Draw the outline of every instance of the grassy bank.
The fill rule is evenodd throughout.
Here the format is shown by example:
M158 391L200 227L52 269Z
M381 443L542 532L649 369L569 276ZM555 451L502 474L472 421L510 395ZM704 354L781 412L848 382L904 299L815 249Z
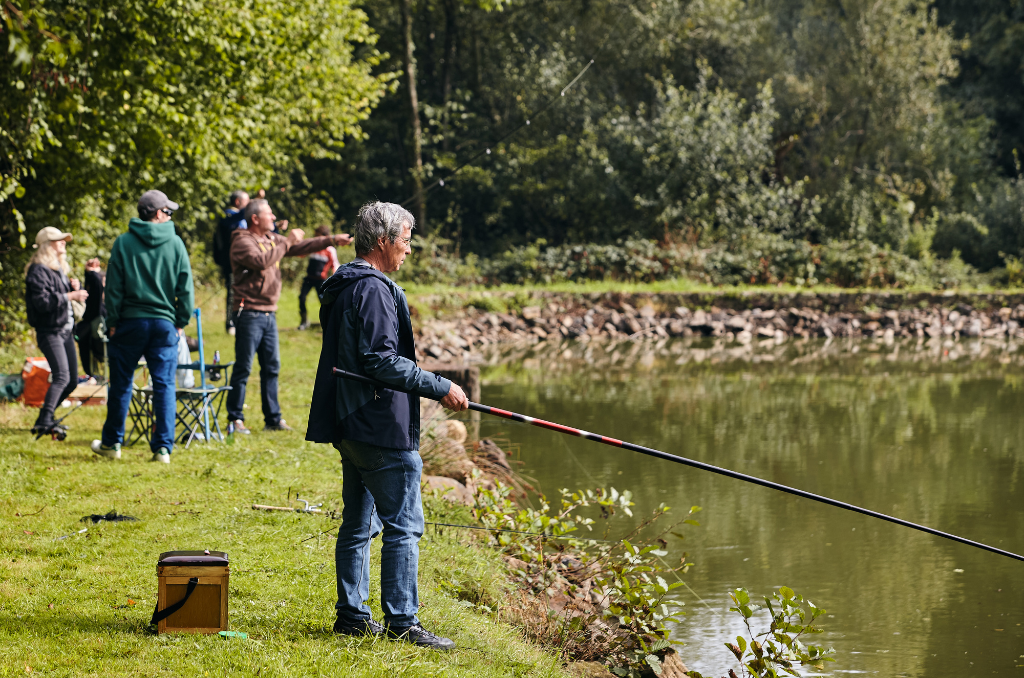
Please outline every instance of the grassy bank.
M420 590L424 625L457 641L459 649L447 655L392 642L335 637L330 631L336 601L332 536L317 534L338 524L325 516L252 512L251 503L283 504L289 491L338 511L342 480L335 450L303 442L313 372L319 355L319 334L282 329L281 400L286 419L299 431L291 434L262 434L258 378L249 382L247 418L255 433L228 446L194 444L189 450L176 449L171 466L150 464L145 447L126 448L120 463L99 459L88 450L88 442L98 434L106 408L83 408L67 421L73 427L66 442L36 441L27 433L37 411L16 404L0 406L0 618L0 675L241 675L278 676L327 675L393 676L564 675L556 658L524 641L516 630L460 600L479 588L491 588L491 597L500 597L504 569L496 554L459 541L459 535L428 533L421 544ZM230 628L249 634L249 640L204 636L154 636L146 631L156 596L155 564L160 551L207 548L227 551L231 557ZM208 352L219 349L224 360L232 359L233 347L223 329L222 297L202 294ZM139 518L138 522L80 524L81 516L113 510ZM288 293L279 318L283 329L299 324L294 294ZM26 355L19 347L7 347L2 358L6 372ZM380 616L378 591L370 594L375 616ZM446 505L430 502L435 511L452 511ZM88 532L57 541L86 526Z
M1014 294L1024 293L1024 287L977 286L940 289L928 286L916 286L896 288L861 287L841 287L829 285L801 286L785 284L771 285L714 285L686 279L676 279L648 283L607 281L560 282L546 284L539 284L482 286L424 285L408 282L401 283L411 298L430 295L439 295L541 293L572 294L602 294L610 292L628 294L689 293L726 296L749 295L782 295L805 294L813 295L852 294L880 295L885 294L900 296L925 293L940 295Z

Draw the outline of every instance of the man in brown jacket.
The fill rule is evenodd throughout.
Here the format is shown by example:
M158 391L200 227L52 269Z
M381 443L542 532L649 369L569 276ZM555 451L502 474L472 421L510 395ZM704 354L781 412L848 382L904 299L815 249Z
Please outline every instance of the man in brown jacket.
M253 199L246 207L244 216L249 228L235 230L231 236L230 259L233 276L233 291L237 306L230 310L235 313L235 364L231 380L232 389L227 396L229 431L248 434L250 430L245 426L243 409L247 382L251 372L254 353L259 357L262 408L266 431L292 430L282 418L278 398L278 379L280 364L276 311L282 288L280 261L284 256L300 256L321 250L331 245L346 245L352 240L348 235L319 237L303 240L303 231L293 228L286 237L274 232L275 216L266 199ZM287 227L287 221L282 221L282 230Z

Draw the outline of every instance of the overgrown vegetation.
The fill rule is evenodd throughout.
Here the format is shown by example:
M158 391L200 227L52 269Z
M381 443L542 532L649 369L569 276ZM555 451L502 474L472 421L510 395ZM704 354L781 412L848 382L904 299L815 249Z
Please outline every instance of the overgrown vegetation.
M0 285L0 334L23 329L20 289L26 242L40 226L56 225L74 232L73 263L105 254L142 189L160 187L184 206L176 217L202 279L216 277L205 251L229 190L267 191L280 217L308 230L327 221L344 230L360 204L374 198L408 203L422 220L419 234L429 236L410 271L428 281L660 280L680 276L714 284L765 283L951 287L977 281L976 271L989 272L994 284L1014 284L1024 248L1024 193L1019 163L1021 94L1016 69L1024 52L1020 9L1007 0L983 2L773 0L758 3L673 0L639 5L621 0L531 3L346 0L250 3L13 0L0 7Z
M685 585L681 577L692 565L685 552L675 567L666 562L668 537L682 541L681 525L699 525L693 517L701 508L695 506L671 526L653 528L671 510L663 504L620 538L610 539L610 518L618 511L632 518L632 493L603 488L574 491L563 489L557 507L540 494L535 508L512 501L512 489L499 483L495 490L478 489L474 496L473 517L490 531L490 542L506 554L515 579L526 595L500 606L503 616L517 624L542 643L558 647L567 660L599 660L608 664L615 675L631 678L661 674L667 655L677 643L670 635L671 626L682 612L683 602L668 593ZM726 644L739 662L743 673L758 678L778 678L779 674L798 675L797 666L810 666L820 669L835 651L803 643L802 636L822 632L813 622L825 612L784 586L761 606L751 604L747 590L738 589L730 594L747 628L749 641L737 637L737 644ZM761 608L772 614L768 630L756 633L750 621ZM598 519L606 522L600 538L591 534ZM694 678L704 678L696 671L687 673ZM596 511L599 518L588 517Z
M303 176L301 157L335 158L346 140L361 135L360 126L393 79L389 71L377 68L382 59L364 13L347 0L273 0L255 6L240 0L212 3L205 0L160 3L126 0L95 2L88 0L17 0L0 6L0 241L3 251L0 261L0 334L18 329L23 320L21 270L36 232L43 226L56 226L74 233L73 262L79 266L93 255L105 260L115 236L124 231L141 192L158 187L183 206L174 219L202 273L209 237L231 189L273 187L275 205L304 227L331 220L331 213Z
M729 243L717 243L705 248L685 243L663 243L631 237L614 244L549 246L544 239L523 247L515 247L491 259L480 259L472 255L459 259L437 245L436 239L415 237L413 260L397 274L399 280L410 283L452 285L543 285L597 281L632 283L683 280L716 286L783 285L799 287L918 288L946 289L963 287L1020 285L1019 260L1008 256L1006 268L983 274L964 262L956 249L947 260L928 255L919 259L864 241L837 241L820 245L754 232Z

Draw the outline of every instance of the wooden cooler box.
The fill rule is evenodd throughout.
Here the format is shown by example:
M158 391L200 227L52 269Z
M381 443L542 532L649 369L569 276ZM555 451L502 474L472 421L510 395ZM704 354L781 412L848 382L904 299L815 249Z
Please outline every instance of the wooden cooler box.
M199 633L214 634L228 629L228 590L229 578L228 555L222 551L174 551L162 553L157 564L158 586L158 599L153 618L158 633Z

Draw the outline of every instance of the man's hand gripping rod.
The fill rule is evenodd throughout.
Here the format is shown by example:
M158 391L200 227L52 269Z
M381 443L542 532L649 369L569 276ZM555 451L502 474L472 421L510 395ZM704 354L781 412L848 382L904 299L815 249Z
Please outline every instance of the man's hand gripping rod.
M938 530L827 497L709 464L567 426L535 418L470 401L467 405L469 409L515 421L579 437L707 471L735 479L773 489L890 522L1018 560L1024 562L1024 556ZM359 382L377 388L384 388L407 393L411 391L391 386L365 376L333 368L334 376ZM429 399L441 400L435 397L423 395Z

